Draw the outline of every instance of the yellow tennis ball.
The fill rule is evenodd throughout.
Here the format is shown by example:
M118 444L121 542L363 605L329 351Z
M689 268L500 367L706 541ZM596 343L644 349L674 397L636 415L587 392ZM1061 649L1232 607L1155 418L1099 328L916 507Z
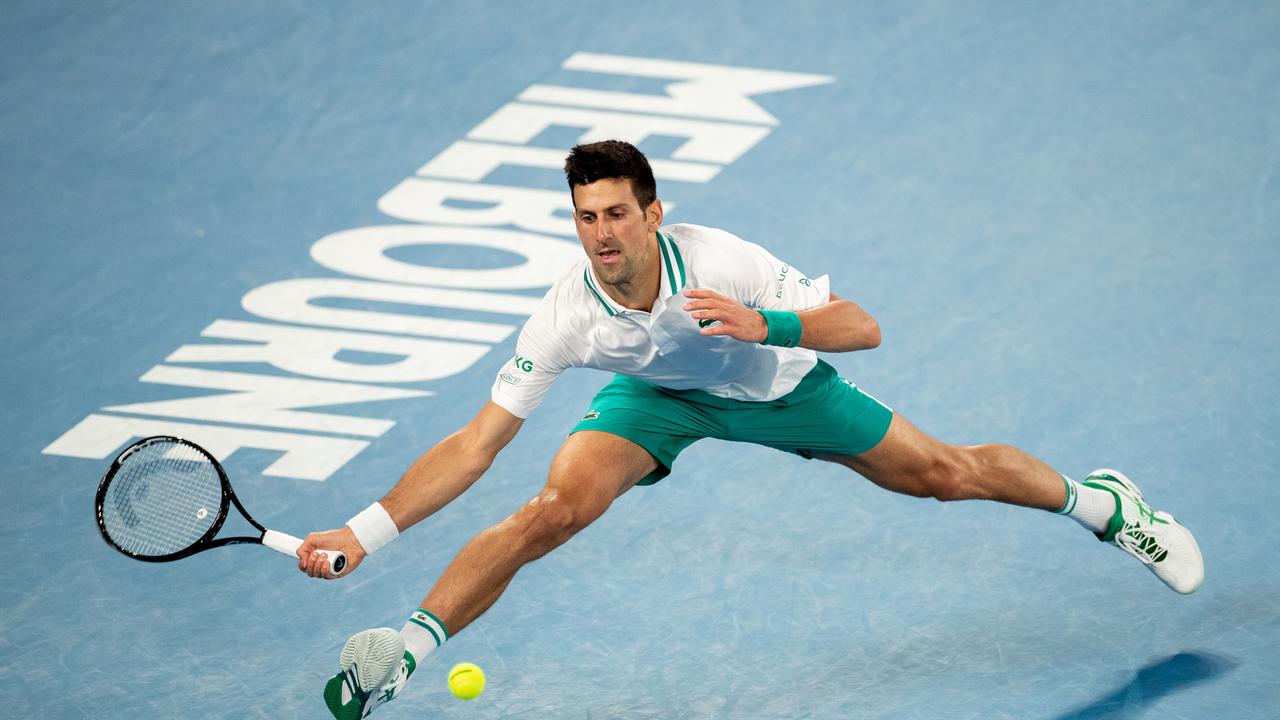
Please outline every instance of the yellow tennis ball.
M470 700L476 698L483 692L485 685L485 676L483 670L475 664L463 662L456 665L450 670L448 677L448 685L453 694L463 700Z

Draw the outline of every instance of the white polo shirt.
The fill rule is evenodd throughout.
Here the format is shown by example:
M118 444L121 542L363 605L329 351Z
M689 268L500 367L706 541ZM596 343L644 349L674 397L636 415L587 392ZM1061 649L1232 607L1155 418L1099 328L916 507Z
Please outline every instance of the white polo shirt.
M721 336L702 336L697 320L684 310L686 288L705 288L735 299L751 309L800 311L829 302L829 283L827 275L811 280L755 244L718 229L688 224L677 224L661 228L657 235L662 265L659 294L650 312L626 309L605 294L586 257L555 283L525 324L518 338L515 357L500 369L491 391L493 401L520 418L527 418L562 371L571 367L587 367L625 375L669 389L699 389L716 396L747 401L770 401L789 393L816 364L816 353L809 349L765 346Z

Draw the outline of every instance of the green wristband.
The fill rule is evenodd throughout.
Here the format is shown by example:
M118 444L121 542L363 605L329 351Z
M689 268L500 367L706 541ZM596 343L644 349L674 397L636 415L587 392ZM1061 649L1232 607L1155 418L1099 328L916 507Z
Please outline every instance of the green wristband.
M795 312L787 311L758 310L766 322L767 330L767 337L759 344L784 347L794 347L798 345L802 336L802 324L800 318Z

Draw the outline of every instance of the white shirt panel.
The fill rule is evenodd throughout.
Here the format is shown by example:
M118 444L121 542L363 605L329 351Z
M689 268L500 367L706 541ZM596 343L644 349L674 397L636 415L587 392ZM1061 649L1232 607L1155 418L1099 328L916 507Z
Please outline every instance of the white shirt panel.
M719 229L682 224L661 228L659 241L662 278L658 297L651 312L628 310L604 294L585 257L549 290L541 306L526 323L518 339L516 356L499 371L492 390L493 401L520 417L528 417L558 375L569 367L588 367L626 375L670 389L699 389L717 396L748 401L769 401L789 393L816 363L816 353L807 349L764 346L720 336L702 336L698 323L682 306L689 300L680 291L687 288L704 288L729 296L751 308L799 311L829 302L828 277L810 279L760 247Z

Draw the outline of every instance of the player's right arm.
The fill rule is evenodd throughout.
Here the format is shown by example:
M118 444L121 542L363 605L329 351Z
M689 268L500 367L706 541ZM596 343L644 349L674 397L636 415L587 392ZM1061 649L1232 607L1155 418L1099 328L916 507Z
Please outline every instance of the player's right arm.
M378 503L394 523L397 532L403 531L449 504L485 473L497 455L517 434L524 421L490 399L470 422L429 449L404 473L398 482ZM349 575L368 554L349 525L336 530L310 533L298 551L300 571L317 578L332 578L317 548L328 548L346 553Z
M398 483L380 502L401 531L433 514L456 498L486 472L499 452L514 438L524 421L490 399L469 423L428 450L406 471Z
M571 340L576 334L571 322L561 322L557 300L563 286L559 283L550 290L541 307L526 321L516 344L516 354L499 369L491 390L491 398L468 424L436 444L416 461L382 499L351 519L343 528L308 535L299 551L299 570L313 577L331 578L317 548L326 548L346 552L349 575L367 556L405 530L449 504L473 484L489 468L498 453L514 438L520 427L564 369L581 363Z
M490 399L471 421L427 451L405 471L398 483L380 500L399 530L405 530L418 521L427 518L459 496L488 470L495 457L516 435L524 421Z

